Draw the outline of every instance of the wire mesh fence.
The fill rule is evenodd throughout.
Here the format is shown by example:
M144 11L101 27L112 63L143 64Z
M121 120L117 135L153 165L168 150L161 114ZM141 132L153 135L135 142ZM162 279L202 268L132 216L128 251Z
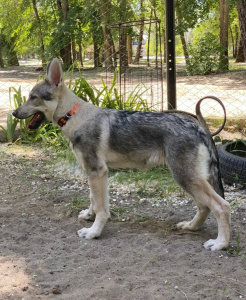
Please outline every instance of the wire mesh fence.
M8 17L8 23L15 22L10 29L6 24L1 31L1 57L2 61L0 71L0 115L1 125L5 122L8 111L14 108L10 97L20 88L23 96L27 96L29 92L36 82L40 75L45 74L45 63L55 56L59 56L63 61L66 68L73 63L75 68L73 74L75 78L82 76L86 78L89 83L100 88L103 84L102 78L109 88L116 79L114 88L118 90L123 104L123 108L128 95L134 91L138 91L143 99L147 101L150 108L159 111L167 109L167 93L165 45L165 18L163 12L166 7L156 8L151 4L143 9L141 1L136 3L135 8L126 1L115 2L111 1L101 1L86 4L79 1L70 2L66 1L67 7L59 6L60 1L53 1L41 2L37 5L35 1L29 6L29 10L24 10L24 2L15 0L18 9L14 10L8 4L4 11L9 13L1 12L0 16L4 21ZM204 26L202 34L204 38L198 40L199 32L196 26L182 34L177 30L176 38L177 52L176 60L177 78L177 109L194 113L196 101L205 96L212 95L221 99L225 105L228 117L235 120L234 127L238 130L237 124L246 119L246 66L244 61L240 63L235 63L234 45L231 41L236 32L229 33L229 41L228 68L223 70L215 68L216 60L221 55L209 49L204 55L200 50L200 57L194 61L196 57L195 46L203 49L213 43L214 51L214 40L219 41L219 22L206 31L204 28L214 20L204 20L205 24L197 22L200 27ZM223 111L215 102L207 100L203 105L202 110L205 117L214 119L222 117ZM188 62L186 53L181 49L183 44L182 36L185 39L190 56ZM23 14L27 14L33 26L32 31L23 20ZM21 42L26 44L25 49L21 48ZM23 37L24 30L28 33ZM214 12L218 8L211 8ZM240 45L237 39L236 46ZM177 10L179 4L177 0Z

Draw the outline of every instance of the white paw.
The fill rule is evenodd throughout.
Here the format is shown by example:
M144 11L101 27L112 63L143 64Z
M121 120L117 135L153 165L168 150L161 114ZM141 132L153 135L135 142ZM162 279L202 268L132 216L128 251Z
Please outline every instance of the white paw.
M177 224L177 228L180 229L189 229L190 222L188 221L182 221L184 222L180 222Z
M82 228L82 229L77 231L77 235L80 237L88 239L91 239L96 238L100 236L100 232L99 234L97 230L96 232L92 227L88 228Z
M78 219L93 220L95 219L95 214L90 211L92 210L88 209L84 209L86 210L83 210L79 213L78 218Z
M188 230L192 230L193 231L198 229L196 228L195 228L190 224L193 222L188 221L184 221L177 224L177 226L178 229Z
M193 225L195 224L191 221L184 221L177 224L177 226L178 229L186 230L195 231L199 230L199 227Z
M207 250L215 251L216 250L222 250L227 248L228 247L228 243L226 242L221 241L217 239L211 239L209 240L203 244L204 248Z

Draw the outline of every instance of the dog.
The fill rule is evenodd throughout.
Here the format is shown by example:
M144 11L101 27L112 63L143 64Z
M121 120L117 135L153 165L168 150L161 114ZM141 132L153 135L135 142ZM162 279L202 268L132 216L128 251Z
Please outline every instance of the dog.
M205 249L212 250L221 250L228 247L230 238L230 205L224 199L224 192L220 175L217 151L210 133L193 115L177 111L155 112L127 111L102 108L82 100L65 86L61 62L56 58L49 63L45 80L33 87L26 102L15 110L12 114L19 119L25 119L34 115L27 127L34 129L38 127L44 119L48 120L61 127L62 132L69 141L77 160L86 170L90 187L90 204L89 208L79 213L79 219L95 219L90 228L83 228L77 232L78 236L88 239L96 238L100 236L107 220L110 216L108 189L108 168L136 168L145 169L153 166L166 164L177 182L186 192L192 196L197 207L197 212L192 220L178 223L177 228L186 230L197 231L202 225L211 211L214 215L218 224L218 235L216 239L211 239L203 244Z

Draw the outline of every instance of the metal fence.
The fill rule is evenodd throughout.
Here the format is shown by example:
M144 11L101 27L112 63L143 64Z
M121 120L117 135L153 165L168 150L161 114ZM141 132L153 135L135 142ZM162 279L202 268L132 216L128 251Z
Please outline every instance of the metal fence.
M226 73L203 76L186 76L182 70L185 64L181 62L177 64L177 108L183 110L190 112L194 112L194 108L197 101L201 98L208 95L213 95L219 97L224 103L226 107L228 117L236 119L246 119L246 72L244 63L241 70L232 70ZM6 117L6 112L13 108L10 95L14 93L14 89L21 89L22 94L26 96L38 79L39 75L44 74L44 72L36 70L40 67L40 62L36 60L20 60L20 67L11 67L0 69L0 104L1 120L3 113ZM163 101L163 108L167 109L166 84L166 72L164 67L162 75L161 73L157 79L158 73L143 64L141 67L135 67L135 72L129 69L127 74L124 74L124 80L128 81L128 88L134 88L142 83L145 87L148 82L153 92L154 100L151 101L158 105L153 108L161 109ZM92 71L84 69L81 74L91 83L100 85L101 80L101 76L109 77L109 73L101 69ZM220 117L222 111L213 104L204 110L205 116L214 117ZM163 79L163 87L161 84L161 75ZM155 90L155 86L159 89L157 93ZM110 85L110 79L106 82ZM156 85L159 81L159 86Z
M223 73L217 73L201 76L202 75L189 76L186 71L184 57L176 57L177 83L177 109L193 113L195 112L195 106L198 100L205 96L212 95L221 99L225 105L228 119L233 121L228 125L232 124L234 131L245 129L246 109L246 63L237 64L231 60L230 63L230 71ZM129 67L119 72L117 87L122 90L122 95L137 87L141 88L151 107L155 110L160 110L167 109L166 65L164 61L164 46L162 49L159 41L159 49L154 57L149 57L143 54L138 65L129 64ZM35 85L39 76L46 72L40 69L42 63L36 59L28 59L30 60L19 59L19 66L12 67L0 68L0 123L4 126L7 117L8 111L13 109L13 101L10 100L16 90L20 89L23 96L27 96L32 87ZM101 78L103 77L108 85L111 85L113 75L115 70L107 70L103 66L97 69L90 68L94 58L86 55L86 63L81 70L81 74L88 80L88 82L99 87L102 83ZM224 113L218 104L208 100L202 106L203 115L208 118L212 119L221 118ZM114 55L119 55L119 49L116 49ZM78 73L74 72L74 76L80 76ZM150 41L146 38L146 44Z

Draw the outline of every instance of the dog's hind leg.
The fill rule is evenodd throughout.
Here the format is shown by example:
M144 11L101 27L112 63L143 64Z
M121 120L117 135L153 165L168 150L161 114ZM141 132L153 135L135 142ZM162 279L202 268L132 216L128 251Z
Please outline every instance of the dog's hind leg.
M106 166L103 166L96 171L91 171L88 176L89 183L91 191L91 205L88 212L94 212L96 216L93 225L89 228L83 228L77 232L79 237L83 237L88 239L92 239L100 236L106 222L110 215L109 211L108 188L107 182L108 174L108 170Z
M207 180L203 179L196 179L194 183L189 182L189 189L187 190L194 198L196 203L198 203L198 211L193 220L189 222L183 222L178 224L178 227L184 229L197 230L202 224L205 220L210 210L214 215L217 221L218 225L218 235L216 239L213 239L206 242L204 244L205 249L210 250L221 250L227 248L229 244L230 234L230 207L229 203L225 201L222 197L217 194Z

